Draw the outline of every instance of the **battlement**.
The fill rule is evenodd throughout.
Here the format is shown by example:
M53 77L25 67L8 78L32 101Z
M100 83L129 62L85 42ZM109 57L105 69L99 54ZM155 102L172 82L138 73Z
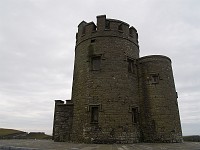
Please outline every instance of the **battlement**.
M66 101L60 100L55 100L55 105L72 105L74 104L70 101L72 100L64 100Z
M56 141L68 141L69 139L69 130L70 132L72 127L73 111L73 104L70 99L65 101L61 100L55 100L55 106L54 119L53 136L53 140ZM63 133L63 135L60 135L60 133ZM63 136L64 135L66 136Z
M136 29L132 26L130 27L128 23L118 20L114 19L110 19L106 18L106 15L100 15L102 16L97 16L97 23L92 22L86 23L88 22L82 21L78 26L78 32L76 35L76 40L77 44L84 40L88 39L89 38L93 38L101 36L112 36L126 38L136 44L138 44L138 34Z

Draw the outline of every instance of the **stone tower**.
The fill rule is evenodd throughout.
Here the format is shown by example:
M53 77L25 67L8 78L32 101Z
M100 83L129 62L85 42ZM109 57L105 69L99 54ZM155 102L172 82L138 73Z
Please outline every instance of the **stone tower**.
M140 125L142 141L149 142L182 142L182 134L179 115L177 99L177 93L175 87L174 81L171 64L171 60L166 56L154 55L143 57L138 59L138 78L139 86L140 108Z
M56 99L55 108L53 137L55 141L69 141L93 143L123 143L146 142L182 142L182 136L178 109L177 98L173 77L171 62L169 58L165 56L155 55L139 58L138 34L135 28L124 22L113 19L107 19L105 15L97 16L97 24L91 22L87 24L84 20L79 24L76 39L74 73L72 93L72 97L71 101L64 102Z

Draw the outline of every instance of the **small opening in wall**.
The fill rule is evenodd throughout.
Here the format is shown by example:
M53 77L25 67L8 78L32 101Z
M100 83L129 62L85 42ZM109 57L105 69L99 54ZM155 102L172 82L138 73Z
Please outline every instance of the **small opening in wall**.
M91 43L95 43L96 40L95 39L91 39Z
M92 106L91 109L91 123L98 123L99 117L99 107L97 106Z
M128 72L131 73L135 73L135 69L134 60L129 58L127 59L128 63Z
M151 77L151 83L154 84L160 83L159 82L159 75L157 74L152 74Z
M91 66L93 71L95 71L100 70L101 64L101 56L92 56L91 59Z
M138 113L139 115L138 111L138 107L134 107L133 109L132 107L132 122L134 123L138 123L139 120L138 115L139 117Z

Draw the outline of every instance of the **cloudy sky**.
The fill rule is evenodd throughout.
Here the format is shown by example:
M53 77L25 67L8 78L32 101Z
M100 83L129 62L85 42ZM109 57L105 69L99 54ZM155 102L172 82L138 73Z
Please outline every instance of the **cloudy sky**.
M183 135L200 134L200 65L200 4L200 0L99 0L4 0L0 0L0 128L14 128L29 132L32 131L42 131L51 134L53 121L54 99L61 99L65 100L71 98L71 91L73 70L75 39L75 35L77 31L77 26L83 19L87 22L93 21L96 22L96 16L106 14L108 18L118 19L126 22L133 26L137 29L139 34L140 56L152 54L162 54L170 57L172 61L176 86L179 96L178 100L183 131Z

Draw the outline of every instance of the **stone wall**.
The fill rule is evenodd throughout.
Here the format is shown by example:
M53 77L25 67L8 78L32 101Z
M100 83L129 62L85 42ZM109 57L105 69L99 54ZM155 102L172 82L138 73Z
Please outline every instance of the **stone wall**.
M74 104L74 114L72 134L72 140L80 142L107 143L117 142L120 143L131 143L139 141L139 133L138 124L132 122L132 107L138 107L138 96L137 91L138 89L137 72L135 64L136 60L139 56L138 42L137 37L137 31L132 27L129 28L128 24L118 20L108 19L104 16L97 16L97 26L93 23L82 22L79 26L79 30L77 36L77 42L75 52L75 60L74 75L72 97ZM100 68L96 70L93 70L92 65L93 57L100 57ZM97 107L98 111L98 122L94 123L91 120L93 107ZM129 61L132 61L131 72L128 71Z
M178 106L177 97L171 65L171 61L168 57L159 55L153 55L151 56L142 57L138 61L138 69L139 87L140 101L141 123L141 132L144 142L182 142L182 134Z
M73 111L73 103L70 102L72 101L67 100L65 104L64 101L59 100L55 100L55 108L54 117L53 134L53 140L55 141L62 142L66 141L70 141L70 133L72 129Z

